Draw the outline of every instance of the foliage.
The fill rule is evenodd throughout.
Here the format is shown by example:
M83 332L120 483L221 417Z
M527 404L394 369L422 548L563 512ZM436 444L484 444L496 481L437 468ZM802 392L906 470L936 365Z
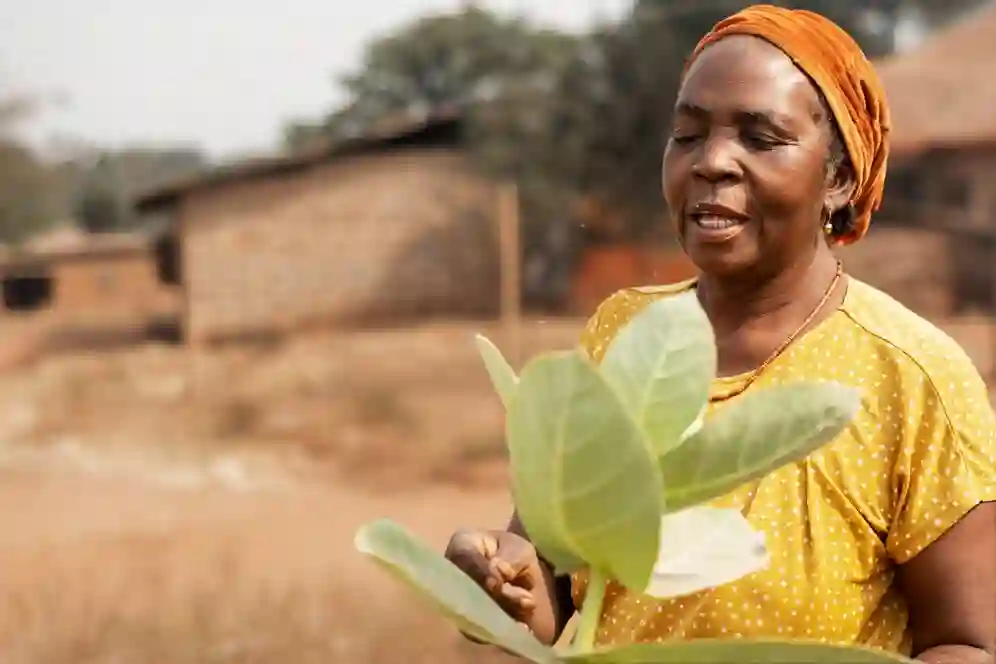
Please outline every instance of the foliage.
M19 243L56 222L57 207L48 194L53 182L51 171L27 147L11 140L0 140L0 243Z
M132 213L123 192L119 179L115 177L115 171L108 168L106 161L102 159L84 173L80 190L75 202L75 215L81 226L91 233L113 232L127 229L132 223Z
M559 68L572 56L573 38L556 32L535 29L521 19L502 19L494 14L471 6L460 13L431 15L419 19L395 33L374 41L368 46L361 69L340 80L351 99L345 110L330 117L337 132L349 133L352 127L362 127L379 118L398 112L420 112L446 105L472 105L480 101L489 101L511 94L523 101L531 92L547 89L556 78Z
M37 107L36 100L25 96L0 98L0 243L16 244L54 224L59 211L57 203L50 194L56 183L55 174L29 147L19 140L15 130L19 124L31 118Z
M134 196L150 189L196 173L207 166L206 158L197 150L184 148L131 148L115 151L101 151L79 160L80 173L72 204L74 216L83 228L93 233L126 231L140 227L141 221L133 214L132 203Z
M198 150L184 148L134 148L112 151L105 151L76 147L58 160L42 158L18 138L14 129L16 124L30 120L36 108L35 100L19 97L0 100L0 243L19 243L57 224L73 218L90 233L133 229L138 222L131 213L131 198L138 192L196 172L206 166L206 160Z
M479 336L478 348L507 413L507 439L514 503L533 544L560 574L588 569L589 581L576 638L567 654L547 650L517 627L482 590L454 566L413 539L400 526L384 520L365 525L357 534L356 547L420 593L466 632L540 664L557 661L607 662L742 661L746 651L733 651L723 642L653 645L616 649L595 649L594 639L607 580L612 578L633 591L659 597L679 596L727 583L768 565L762 534L753 531L740 511L707 507L705 503L746 482L802 458L835 438L849 423L861 404L856 390L832 383L800 383L780 389L759 390L707 417L708 388L717 371L713 330L693 293L655 302L635 317L613 341L598 367L579 349L544 354L529 362L518 377L491 343ZM789 642L747 643L753 661L902 662L906 659L874 651Z

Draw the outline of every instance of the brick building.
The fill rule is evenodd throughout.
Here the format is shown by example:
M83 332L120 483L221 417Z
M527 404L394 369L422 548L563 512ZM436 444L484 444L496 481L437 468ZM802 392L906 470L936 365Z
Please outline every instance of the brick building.
M890 252L897 262L908 264L908 275L934 273L934 284L907 282L901 289L913 298L922 285L935 291L930 297L938 315L993 307L993 236L996 232L996 189L991 185L996 175L996 87L992 83L992 62L996 56L996 5L988 4L947 28L928 37L924 43L909 52L897 54L877 63L892 109L892 152L883 208L875 219L877 228L869 238L892 236L905 232L937 246L928 256L901 255L898 247ZM941 289L948 293L948 302L943 302ZM879 260L887 266L893 260Z
M52 351L136 341L152 338L171 340L176 339L181 297L169 271L169 236L138 234L89 235L70 228L63 228L16 248L0 248L0 371L20 365Z
M495 184L473 172L461 144L462 119L456 114L439 113L413 124L406 124L303 155L244 163L148 193L136 202L142 215L155 215L175 228L180 281L184 294L183 332L188 341L195 342L277 333L308 324L324 322L377 321L427 315L492 315L497 312L499 291Z
M178 293L163 269L161 239L151 235L126 233L101 235L89 235L75 229L65 228L39 238L18 249L5 249L0 256L0 315L45 314L66 324L107 321L126 317L140 324L156 316L167 316L176 310Z

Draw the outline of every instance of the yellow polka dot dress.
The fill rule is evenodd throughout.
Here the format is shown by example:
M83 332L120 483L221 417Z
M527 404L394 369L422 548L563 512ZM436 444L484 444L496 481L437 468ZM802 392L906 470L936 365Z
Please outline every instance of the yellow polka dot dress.
M740 508L750 523L764 534L772 557L769 567L733 583L681 598L661 600L635 594L610 582L597 642L604 645L710 637L795 638L847 644L859 643L908 654L911 646L904 600L894 584L895 567L913 558L979 503L996 499L996 424L983 381L962 349L948 336L882 292L851 278L842 307L799 339L762 373L749 391L798 380L836 381L862 389L864 405L851 427L830 444L800 462L785 467L714 502L715 506ZM635 313L654 300L693 287L693 281L670 286L628 289L615 294L601 305L584 332L581 345L598 362L616 333ZM714 390L723 394L745 379L747 375L716 379ZM575 602L581 603L587 578L583 571L574 577Z

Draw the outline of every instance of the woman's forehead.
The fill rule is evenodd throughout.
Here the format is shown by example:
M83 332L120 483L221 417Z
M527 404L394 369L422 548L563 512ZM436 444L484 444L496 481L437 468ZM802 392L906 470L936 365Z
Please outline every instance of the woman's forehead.
M767 113L775 115L818 117L821 113L821 106L816 88L807 76L777 47L760 38L744 35L734 35L722 39L704 49L690 65L679 92L678 107L694 107L717 113L734 110Z

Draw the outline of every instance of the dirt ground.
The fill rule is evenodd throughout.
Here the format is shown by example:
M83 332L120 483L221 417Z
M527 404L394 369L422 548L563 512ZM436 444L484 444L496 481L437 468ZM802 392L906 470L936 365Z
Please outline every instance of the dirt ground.
M439 549L457 525L502 525L510 509L504 483L501 407L476 356L471 335L483 330L508 352L511 340L489 325L455 324L348 334L316 334L277 344L225 348L194 353L163 346L49 358L29 369L0 377L0 648L3 663L200 663L421 662L437 664L506 659L461 641L441 619L426 611L352 550L352 533L366 520L389 515ZM522 329L522 356L574 343L581 321L532 321ZM988 372L991 330L984 320L962 320L945 325Z

